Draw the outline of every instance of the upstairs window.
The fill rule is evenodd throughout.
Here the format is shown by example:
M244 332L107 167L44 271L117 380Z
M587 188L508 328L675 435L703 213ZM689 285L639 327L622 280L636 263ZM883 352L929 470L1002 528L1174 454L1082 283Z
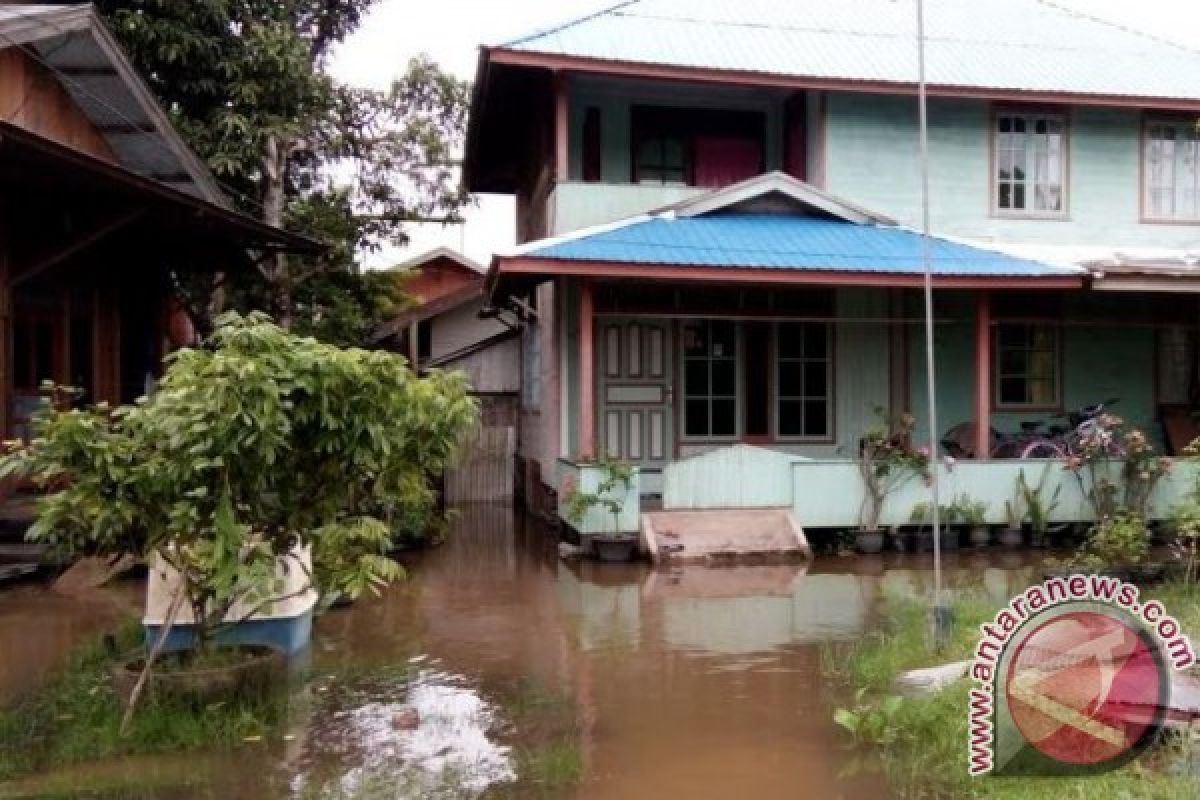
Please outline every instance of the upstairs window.
M994 131L994 166L993 212L1003 215L1061 217L1066 211L1066 171L1067 149L1066 123L1063 114L1038 112L1002 111L995 116Z
M636 106L631 110L632 177L634 183L717 188L758 175L765 170L765 115L757 112Z
M1200 221L1200 169L1197 162L1200 155L1200 133L1195 120L1154 120L1147 123L1144 142L1143 197L1144 214L1148 219L1170 221Z

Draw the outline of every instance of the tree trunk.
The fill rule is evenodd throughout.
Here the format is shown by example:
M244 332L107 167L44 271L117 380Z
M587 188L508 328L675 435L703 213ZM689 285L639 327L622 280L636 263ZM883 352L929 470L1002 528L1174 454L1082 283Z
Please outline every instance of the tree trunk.
M284 184L289 146L278 136L273 134L267 137L263 161L263 188L262 192L263 222L282 229L284 225L284 213L286 201ZM291 290L287 256L283 253L273 253L264 261L263 272L269 284L276 320L284 328L290 327L291 317Z

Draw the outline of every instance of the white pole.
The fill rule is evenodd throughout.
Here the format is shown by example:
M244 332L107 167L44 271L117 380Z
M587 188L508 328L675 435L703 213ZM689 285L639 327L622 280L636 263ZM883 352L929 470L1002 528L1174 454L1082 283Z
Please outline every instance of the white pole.
M934 315L931 241L930 184L929 171L924 0L917 0L918 88L922 223L922 261L924 272L924 300L928 420L930 459L930 482L934 567L934 605L935 623L940 634L945 614L943 602L941 558L938 462L938 426L936 392L936 377L934 351Z

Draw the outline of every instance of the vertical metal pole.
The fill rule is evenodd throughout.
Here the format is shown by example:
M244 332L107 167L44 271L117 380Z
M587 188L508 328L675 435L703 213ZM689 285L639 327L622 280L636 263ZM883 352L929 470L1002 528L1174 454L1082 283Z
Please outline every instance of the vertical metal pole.
M940 532L938 457L938 422L936 392L936 376L934 352L934 315L931 240L930 184L929 171L925 35L925 11L924 0L917 0L918 93L922 223L922 260L924 271L924 292L927 398L930 458L931 519L932 523L934 567L934 612L935 626L939 636L948 617L943 598Z

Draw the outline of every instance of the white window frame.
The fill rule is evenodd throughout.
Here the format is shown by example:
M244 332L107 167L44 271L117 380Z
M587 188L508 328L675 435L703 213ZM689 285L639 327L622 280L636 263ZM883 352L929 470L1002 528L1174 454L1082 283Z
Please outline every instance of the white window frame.
M1068 116L1064 112L1019 108L998 108L993 113L991 123L991 149L989 189L991 210L994 216L1023 218L1062 219L1068 217L1070 173L1070 128ZM1053 154L1050 145L1050 133L1039 134L1034 131L1040 121L1058 123L1060 140L1058 156L1059 167L1056 183L1050 180L1049 172L1045 181L1038 181L1039 156L1044 154L1048 169ZM1023 159L1024 178L1018 182L1015 178L1017 147L1003 147L1002 136L1018 134L1001 132L1001 123L1007 119L1012 126L1018 121L1023 122L1025 128L1023 145L1020 149ZM1038 209L1039 186L1052 187L1058 185L1060 200L1058 209ZM1006 184L1010 187L1010 207L1003 207L1000 202L1001 186ZM1017 186L1022 187L1025 206L1020 208L1014 206ZM1006 165L1010 167L1009 179L1001 179L1001 169Z
M828 443L835 440L835 410L836 396L834 360L835 356L834 325L829 322L797 321L778 322L773 326L772 391L772 422L776 440L786 442ZM826 405L825 433L820 435L801 434L786 435L781 432L781 406L784 401L803 401L819 398L807 395L794 397L782 394L781 368L784 363L797 363L802 371L805 364L824 360L826 368L826 392L823 398ZM796 357L785 357L781 355L780 340L781 331L787 326L821 327L825 330L825 352L823 358L816 358L803 355Z
M1144 220L1157 222L1200 223L1200 133L1196 126L1196 121L1177 118L1149 117L1144 120L1141 153L1141 200ZM1169 166L1155 163L1155 156L1160 155L1162 139L1156 138L1154 133L1168 129L1173 135ZM1165 213L1155 208L1156 198L1165 192L1169 193L1171 210ZM1184 175L1181 181L1181 157L1185 165L1188 158L1186 151L1190 151L1191 171L1190 182ZM1191 195L1190 208L1186 198L1188 191Z

